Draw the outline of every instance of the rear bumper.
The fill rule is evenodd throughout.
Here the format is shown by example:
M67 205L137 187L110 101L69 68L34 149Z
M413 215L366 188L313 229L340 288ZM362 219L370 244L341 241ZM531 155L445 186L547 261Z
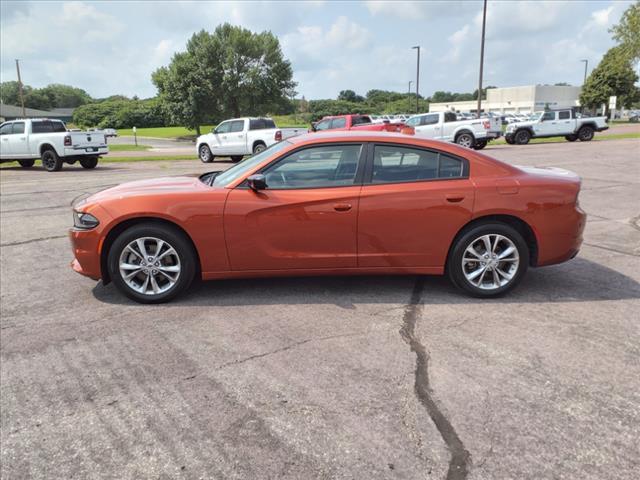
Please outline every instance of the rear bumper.
M600 132L605 131L609 129L609 126L607 125L603 127L601 127L596 129L597 132Z
M64 148L64 157L76 157L89 156L104 155L109 154L108 147L104 146L105 147L82 147Z
M538 245L539 249L537 266L547 266L562 263L575 257L579 251L583 241L583 234L586 224L587 214L579 207L575 207L569 216L564 218L564 225L561 232L542 234L538 240Z

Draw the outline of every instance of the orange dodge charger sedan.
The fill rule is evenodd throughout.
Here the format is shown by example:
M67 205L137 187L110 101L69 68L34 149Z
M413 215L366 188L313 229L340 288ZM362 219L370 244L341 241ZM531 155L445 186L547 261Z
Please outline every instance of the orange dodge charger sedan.
M561 169L516 167L456 145L399 134L362 131L322 133L294 137L278 143L223 172L131 182L98 193L74 204L74 226L70 233L74 255L72 269L95 280L111 281L127 296L141 303L166 302L187 289L196 276L203 279L305 275L388 274L446 274L457 287L477 297L492 297L509 291L520 281L529 266L545 266L572 259L580 248L586 216L578 205L580 178Z

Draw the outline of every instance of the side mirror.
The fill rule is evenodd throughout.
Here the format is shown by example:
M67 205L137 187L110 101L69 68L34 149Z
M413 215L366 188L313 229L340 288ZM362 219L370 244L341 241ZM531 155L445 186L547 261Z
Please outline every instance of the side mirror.
M247 180L249 188L255 192L267 189L266 177L262 174L253 174L248 177Z
M216 133L216 128L214 127L211 128L211 133Z
M311 130L313 132L317 131L316 130L316 123L311 123L310 131Z

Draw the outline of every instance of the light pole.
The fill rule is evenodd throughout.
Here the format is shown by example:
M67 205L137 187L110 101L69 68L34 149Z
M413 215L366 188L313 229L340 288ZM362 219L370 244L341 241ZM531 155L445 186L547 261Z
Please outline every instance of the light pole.
M411 101L410 97L411 89L411 85L413 82L414 81L409 81L408 84L408 100L409 106L407 111L409 111L411 107Z
M588 60L586 59L582 59L581 62L584 62L585 66L584 73L584 75L583 86L586 82L587 76L588 64Z
M416 82L416 113L419 113L419 82L420 60L420 46L413 46L412 49L417 49L417 61Z
M25 105L24 100L23 87L22 83L21 78L19 63L19 59L15 59L16 64L17 74L19 90L19 94L21 103L22 111L22 118L26 118Z
M479 82L478 87L477 112L477 118L480 118L481 112L482 85L483 81L483 64L484 56L485 34L486 16L487 4L487 0L484 0L483 10L482 25L481 49L480 54Z

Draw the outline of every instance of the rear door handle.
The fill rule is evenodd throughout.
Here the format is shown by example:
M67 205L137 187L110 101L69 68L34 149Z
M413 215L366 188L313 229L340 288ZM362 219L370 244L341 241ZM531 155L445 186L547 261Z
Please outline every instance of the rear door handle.
M462 201L466 197L462 194L460 193L452 193L450 194L446 194L446 200L451 203L457 203Z
M341 203L339 204L335 204L334 206L334 210L341 212L343 211L347 211L351 210L352 206L351 204Z

